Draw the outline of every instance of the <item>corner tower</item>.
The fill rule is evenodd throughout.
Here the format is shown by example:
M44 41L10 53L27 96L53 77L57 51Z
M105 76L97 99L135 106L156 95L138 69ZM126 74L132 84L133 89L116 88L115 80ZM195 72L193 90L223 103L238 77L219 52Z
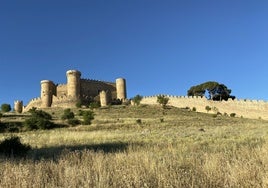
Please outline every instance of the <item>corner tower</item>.
M66 72L67 80L67 96L71 98L76 100L80 99L80 82L81 72L76 70L70 70Z
M47 107L51 107L52 101L54 90L55 87L53 82L49 80L42 80L41 83L41 100L42 102L41 107L45 108Z
M116 85L117 99L124 100L127 98L126 87L126 80L123 78L119 78L117 79L116 80Z
M14 102L14 111L18 113L22 113L23 109L23 102L19 100L15 101Z

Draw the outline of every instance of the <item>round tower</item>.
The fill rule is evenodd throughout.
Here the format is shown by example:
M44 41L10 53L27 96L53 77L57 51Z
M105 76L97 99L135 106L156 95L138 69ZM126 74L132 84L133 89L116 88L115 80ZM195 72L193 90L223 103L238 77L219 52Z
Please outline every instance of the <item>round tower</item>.
M22 113L23 109L23 102L18 100L16 101L14 101L14 111L18 113Z
M127 98L126 89L126 80L123 78L119 78L117 79L116 80L116 85L117 99L124 100Z
M80 97L80 82L81 72L76 70L70 70L66 72L67 80L67 96L74 99L79 99Z
M108 104L108 97L106 91L101 91L99 95L100 95L100 103L102 107L105 106L109 105Z
M54 84L52 81L48 80L42 80L41 83L41 100L42 102L41 107L45 108L47 107L51 107L52 101L53 96Z

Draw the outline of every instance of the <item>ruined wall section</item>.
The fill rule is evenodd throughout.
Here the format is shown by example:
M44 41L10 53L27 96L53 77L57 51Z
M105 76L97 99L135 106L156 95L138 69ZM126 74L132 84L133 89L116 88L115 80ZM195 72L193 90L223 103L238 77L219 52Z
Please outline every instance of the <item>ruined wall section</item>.
M115 99L116 97L116 87L115 83L110 82L106 82L97 80L87 79L81 79L81 97L86 100L91 98L90 96L94 97L99 99L99 95L101 91L110 91L111 95L112 95L112 99Z
M181 108L185 108L187 107L191 109L196 108L196 111L205 113L207 112L205 108L208 106L212 108L212 110L208 113L215 113L219 112L223 114L226 113L229 115L234 112L238 118L242 116L246 118L251 118L256 119L260 118L268 120L268 102L253 100L249 100L241 99L237 100L219 101L215 101L207 100L204 96L203 98L199 97L177 96L173 96L165 95L169 98L169 102L168 105L169 105ZM141 104L159 104L155 101L157 101L157 96L152 96L148 97L144 97L141 102Z

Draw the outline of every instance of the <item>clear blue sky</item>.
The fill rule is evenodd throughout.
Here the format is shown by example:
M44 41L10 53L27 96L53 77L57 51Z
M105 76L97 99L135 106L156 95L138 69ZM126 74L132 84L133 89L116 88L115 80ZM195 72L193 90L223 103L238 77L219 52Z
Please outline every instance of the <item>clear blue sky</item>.
M128 99L138 94L145 96L158 94L185 95L190 87L206 81L215 81L225 84L237 98L261 99L268 100L268 0L262 0L105 0L0 0L0 103L10 103L13 107L13 101L19 99L26 105L32 97L40 97L40 81L44 79L52 80L56 83L66 83L65 72L70 69L76 69L82 71L82 77L108 81L113 81L119 77L124 77L127 81Z

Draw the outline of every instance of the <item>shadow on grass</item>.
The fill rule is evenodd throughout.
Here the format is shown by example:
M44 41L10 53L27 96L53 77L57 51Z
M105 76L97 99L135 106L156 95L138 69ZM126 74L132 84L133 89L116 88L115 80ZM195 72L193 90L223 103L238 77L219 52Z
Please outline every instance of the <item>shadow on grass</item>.
M106 143L94 144L83 145L65 146L51 147L47 147L38 149L34 149L34 147L29 153L28 157L34 160L49 159L57 161L58 158L62 155L67 152L79 151L88 150L96 152L103 152L107 154L110 153L118 153L126 151L129 147L130 145L135 147L136 146L141 146L144 144L138 143L130 143L132 144L121 142L110 142Z

